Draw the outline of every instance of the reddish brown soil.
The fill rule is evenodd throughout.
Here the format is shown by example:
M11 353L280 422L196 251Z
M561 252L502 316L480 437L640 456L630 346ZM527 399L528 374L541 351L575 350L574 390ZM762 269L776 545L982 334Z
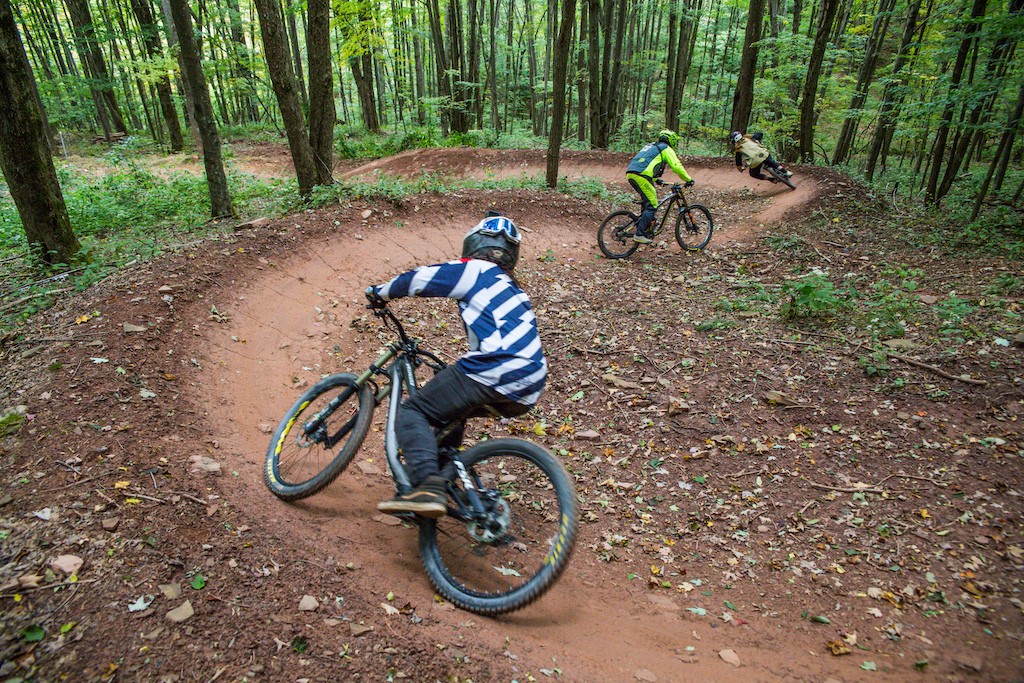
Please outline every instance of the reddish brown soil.
M685 159L697 183L691 197L712 207L718 230L705 254L684 254L672 243L643 249L626 262L601 259L593 235L607 207L551 192L487 191L414 196L394 205L355 205L305 212L199 245L129 271L74 297L4 347L4 393L32 417L0 450L9 485L0 499L3 676L43 680L351 680L788 681L1021 680L1021 546L1021 349L994 344L996 314L968 319L969 343L942 338L931 320L906 334L917 346L899 352L919 365L890 360L887 380L865 376L852 327L787 327L774 304L739 306L755 283L768 291L809 266L874 276L888 263L921 263L924 292L981 301L985 284L1014 264L924 257L885 235L861 230L853 211L879 212L850 181L820 169L797 169L795 193L737 174L726 160ZM489 207L501 208L527 229L519 275L535 303L552 369L550 386L537 411L507 427L479 425L493 434L524 431L563 457L576 479L584 518L577 549L565 576L538 603L502 619L478 618L435 599L416 556L415 531L377 515L373 503L389 494L377 424L354 465L321 494L290 506L265 491L261 472L268 433L298 393L324 373L366 367L384 338L362 307L362 289L414 265L456 255L464 231ZM543 152L429 149L357 167L347 175L449 173L483 178L543 172ZM416 333L449 357L459 354L456 313L443 302L401 302L398 310L421 321ZM561 174L618 183L626 157L603 153L567 153ZM65 553L85 559L76 583L47 568ZM795 229L807 235L801 248L775 252L763 240ZM187 598L196 614L180 624L164 617ZM191 471L196 455L219 463L221 475ZM159 584L181 583L181 598L162 596ZM34 624L46 631L39 643L19 635ZM319 598L317 611L298 611L304 594ZM154 596L148 610L128 610L142 596ZM389 601L403 612L390 617L380 605ZM851 652L833 656L828 642Z

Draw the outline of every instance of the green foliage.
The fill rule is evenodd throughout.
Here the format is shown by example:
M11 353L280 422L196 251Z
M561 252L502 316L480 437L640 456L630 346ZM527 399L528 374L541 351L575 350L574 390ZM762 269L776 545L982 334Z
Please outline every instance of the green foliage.
M814 271L799 278L786 280L783 284L783 301L780 312L783 319L792 320L807 318L827 318L839 314L844 307L844 303L837 293L833 284L823 273Z
M907 327L915 321L922 308L921 301L916 293L918 282L924 275L923 271L903 265L885 267L880 278L869 286L870 294L864 301L868 316L867 327L875 336L883 338L897 338L905 335Z
M887 374L890 369L887 362L888 357L885 351L878 349L866 356L862 356L858 358L858 366L863 369L866 375L871 376L882 376Z
M998 275L992 283L985 288L984 293L999 296L1018 296L1024 293L1024 276L1018 275L1011 273L1005 272Z

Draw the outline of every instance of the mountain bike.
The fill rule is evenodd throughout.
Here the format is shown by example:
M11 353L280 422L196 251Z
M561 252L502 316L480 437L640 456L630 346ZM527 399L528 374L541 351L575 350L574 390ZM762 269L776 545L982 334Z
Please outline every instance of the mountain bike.
M777 181L787 185L790 189L795 190L796 186L791 181L784 168L780 167L775 167L771 168L765 167L764 170Z
M574 485L563 465L543 446L516 437L484 440L462 451L441 451L442 476L447 480L449 502L446 516L432 520L409 513L396 515L419 526L418 548L427 575L439 594L461 609L485 615L506 613L527 606L551 587L568 564L578 532L579 515ZM264 471L265 485L280 499L292 501L311 496L330 484L350 463L366 438L376 406L388 400L383 447L396 490L404 495L412 486L397 443L395 424L403 393L413 396L417 390L416 370L425 365L438 372L446 363L408 336L398 317L386 306L373 310L385 327L398 335L362 374L340 373L327 376L305 391L284 415L268 447ZM437 430L438 443L463 424L454 422Z
M660 234L672 216L675 220L675 238L681 248L687 251L699 251L709 243L714 229L711 213L705 206L698 204L689 204L684 197L681 184L672 184L670 193L657 205L650 229L655 237ZM609 214L600 225L598 232L598 245L605 256L611 259L619 259L631 256L640 245L632 240L636 232L636 224L640 215L628 210L621 210ZM656 185L666 185L662 180L656 179Z

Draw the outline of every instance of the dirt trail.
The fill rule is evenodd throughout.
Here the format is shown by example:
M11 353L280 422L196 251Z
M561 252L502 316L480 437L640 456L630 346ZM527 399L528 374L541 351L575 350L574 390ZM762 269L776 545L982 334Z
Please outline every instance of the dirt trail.
M794 178L797 190L752 178L745 172L737 172L730 158L682 157L683 164L695 181L695 186L688 194L689 201L707 204L716 218L716 232L713 243L734 242L747 242L760 227L781 220L789 211L802 210L816 202L822 190L816 177L798 173ZM363 165L342 174L342 178L350 179L378 173L403 177L413 177L426 174L467 176L481 180L497 180L521 177L544 178L546 171L545 151L540 150L430 149L410 151ZM595 151L564 151L560 160L559 177L570 180L597 179L632 195L633 191L625 180L624 171L631 157L626 154ZM710 189L720 196L767 199L757 210L736 220L722 220L722 207L705 197ZM666 170L666 179L670 182L675 179L674 173Z
M458 253L462 233L480 214L450 196L438 206L412 206L410 222L385 214L372 216L352 237L305 245L294 256L242 277L231 321L204 339L216 380L206 389L206 407L227 468L242 475L232 481L238 503L274 523L329 564L355 564L358 583L372 595L396 594L398 603L413 600L422 614L431 591L416 554L415 530L396 525L375 511L374 503L390 494L378 432L384 411L378 411L370 438L347 472L326 491L298 505L287 505L272 498L263 488L261 471L268 432L299 391L325 373L365 367L377 352L377 339L349 326L349 321L364 314L362 289L415 265L440 261ZM697 674L715 681L822 680L832 669L832 663L792 657L793 651L811 651L816 645L767 621L742 638L707 627L706 620L687 620L688 615L674 600L649 592L641 580L631 591L586 549L595 542L584 525L576 554L562 580L537 604L500 620L483 619L432 603L424 627L438 643L460 636L517 658L525 670L561 669L565 681L626 681L652 673L662 682ZM355 169L350 177L378 171L406 176L426 172L464 173L482 178L543 172L541 153L450 150L430 150L404 154ZM593 216L554 216L522 207L512 215L533 227L524 245L523 260L536 259L548 249L575 254L580 262L596 257ZM739 239L814 195L816 183L804 181L797 192L780 192L766 183L753 191L774 199L745 223L723 226L724 237ZM561 170L570 178L593 177L618 184L623 163L612 155L571 155ZM748 177L701 160L688 160L688 167L703 188L737 192L753 183ZM738 670L707 653L738 646L742 660L758 664ZM698 645L702 658L691 655Z

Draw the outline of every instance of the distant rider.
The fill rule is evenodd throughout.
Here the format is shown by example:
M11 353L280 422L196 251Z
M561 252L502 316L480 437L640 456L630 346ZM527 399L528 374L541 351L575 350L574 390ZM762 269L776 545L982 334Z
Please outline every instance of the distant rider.
M658 201L654 185L654 180L661 177L667 164L684 183L686 187L692 187L694 182L681 163L674 149L678 144L680 136L672 130L665 129L660 131L658 140L643 147L632 160L627 169L626 178L634 190L640 195L642 207L641 215L637 222L637 230L632 239L636 243L647 244L652 242L653 234L650 228Z
M491 212L464 236L461 259L415 269L397 276L387 283L367 288L366 295L373 307L381 307L387 301L405 297L445 297L457 300L470 350L441 371L402 404L397 414L396 434L401 453L408 466L413 489L376 505L385 513L410 512L434 519L446 515L447 504L446 481L441 475L435 429L473 416L488 405L507 418L525 414L538 400L546 384L547 366L530 300L512 276L519 257L520 233L511 219ZM453 449L462 443L462 429L455 429L440 446Z
M747 136L738 131L734 131L729 135L729 140L733 145L735 153L735 163L738 171L742 172L746 165L749 169L749 175L755 179L766 180L772 183L777 183L776 179L765 175L761 172L762 166L766 168L775 168L788 178L793 174L780 165L772 158L767 150L761 143L764 134L760 132Z

